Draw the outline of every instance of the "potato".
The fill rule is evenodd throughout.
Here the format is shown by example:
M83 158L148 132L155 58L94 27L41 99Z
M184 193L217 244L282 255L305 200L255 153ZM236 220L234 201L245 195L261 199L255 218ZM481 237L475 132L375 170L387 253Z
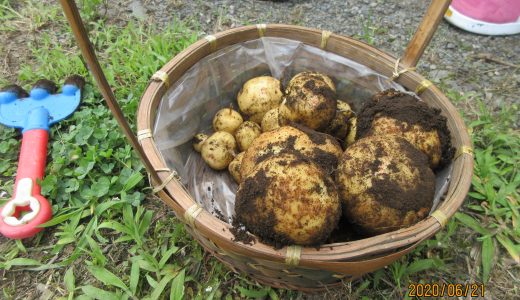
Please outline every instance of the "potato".
M215 116L213 120L213 129L216 131L225 131L234 134L235 132L242 123L243 119L241 115L230 107L231 108L225 108L218 111Z
M234 152L237 148L237 144L235 139L233 135L227 132L223 131L219 131L214 133L209 137L208 137L205 143L214 144L221 144L226 147L226 148L232 152Z
M213 133L210 137L209 136L203 144L201 150L202 157L205 162L212 168L216 170L222 170L227 168L230 163L233 159L236 148L236 142L234 138L230 133L223 131Z
M316 72L301 72L297 74L290 80L289 85L296 85L301 86L306 81L310 78L318 80L323 81L328 85L330 89L336 92L336 88L334 83L330 77L324 74Z
M237 95L237 99L240 110L245 116L249 117L252 122L260 123L265 113L271 109L278 107L282 98L281 82L274 77L266 76L259 76L251 79L247 81Z
M235 134L236 140L241 151L247 150L252 142L256 138L261 134L261 130L260 126L256 123L250 121L246 121L240 125Z
M338 100L337 105L336 114L324 132L331 135L335 137L341 141L346 141L348 135L350 131L350 123L351 125L350 118L354 117L354 113L351 109L349 104L343 101Z
M428 166L428 158L403 138L397 135L389 135L385 136L371 136L358 140L345 151L339 163L336 179L336 183L343 206L343 213L348 220L357 225L369 234L380 234L410 226L426 217L432 206L435 189L435 176Z
M429 106L412 95L391 89L376 94L371 102L366 105L358 116L357 123L357 136L361 138L372 135L382 135L397 134L403 137L409 142L428 156L430 168L436 170L450 162L454 154L454 148L452 147L450 133L447 126L447 121L445 117L440 114L440 110Z
M240 171L242 159L244 154L244 152L241 152L232 160L228 167L229 172L237 183L241 183L242 180L241 179Z
M356 139L357 125L357 119L358 118L354 117L349 120L349 132L346 139L344 146L345 149L347 147L354 143Z
M279 116L280 124L286 125L292 122L298 123L319 131L324 131L335 116L336 112L336 104L337 102L335 92L326 81L320 79L316 76L304 75L298 74L296 79L291 80L286 90L286 95L282 103L279 108Z
M245 153L242 160L241 171L242 178L245 178L253 169L258 164L269 157L280 153L289 152L293 152L304 157L308 157L324 169L327 174L332 174L336 167L338 160L342 153L342 149L336 140L332 137L326 134L317 132L300 125L292 125L297 127L285 126L263 133L256 138Z
M280 127L279 122L279 120L278 107L268 111L264 116L261 122L261 126L262 132L265 132L273 130Z
M235 219L242 224L252 233L256 235L264 242L279 247L296 244L306 246L316 246L322 244L337 225L341 214L341 206L333 180L319 167L314 163L299 156L289 153L285 153L277 156L273 156L260 163L249 176L244 179L236 195L235 210Z
M203 144L208 137L209 136L203 133L198 133L193 139L193 147L195 151L200 152L201 152L201 148Z

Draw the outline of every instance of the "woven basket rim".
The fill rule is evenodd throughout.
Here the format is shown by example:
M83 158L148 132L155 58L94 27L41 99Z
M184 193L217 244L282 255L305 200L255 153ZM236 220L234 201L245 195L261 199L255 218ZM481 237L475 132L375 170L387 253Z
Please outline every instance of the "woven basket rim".
M352 50L366 51L364 55L373 60L371 68L377 65L381 74L391 77L396 58L369 45L351 38L316 29L292 25L276 24L261 24L233 28L199 40L174 57L160 71L167 75L150 82L140 102L138 113L138 132L150 130L153 126L156 118L153 104L160 100L170 85L188 69L202 58L220 49L238 43L265 36L284 37L291 35L291 39L308 44L345 57L346 54L337 52L340 45ZM463 152L455 159L451 182L444 201L437 208L435 217L431 215L413 226L384 234L355 241L323 245L319 248L304 247L299 258L299 265L310 265L324 261L356 261L391 253L403 248L414 247L421 241L435 234L456 211L461 205L470 187L473 168L473 158L469 150ZM246 245L240 242L233 242L230 231L231 225L220 220L205 210L197 210L197 215L189 217L197 203L175 178L165 185L165 191L160 192L161 199L169 205L181 219L194 229L199 231L222 249L229 251L282 262L286 261L288 247L275 249L258 241L252 245ZM437 87L430 84L422 94L438 99L441 110L458 130L452 133L452 138L460 139L460 149L471 149L471 141L465 125L456 109ZM165 170L167 166L152 137L140 141L155 170ZM414 91L424 82L430 82L416 72L412 70L399 76L396 81L408 89ZM169 172L159 172L160 177L163 181L167 179ZM324 36L328 39L323 42Z

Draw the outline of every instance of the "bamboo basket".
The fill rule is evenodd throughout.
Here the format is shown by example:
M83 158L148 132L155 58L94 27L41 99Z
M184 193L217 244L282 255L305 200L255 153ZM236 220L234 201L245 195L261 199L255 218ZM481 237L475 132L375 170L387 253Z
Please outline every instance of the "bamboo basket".
M106 99L130 141L142 157L160 198L174 211L177 217L185 223L188 231L206 250L235 272L247 275L260 283L279 288L295 289L310 292L331 288L388 265L411 251L422 241L430 237L440 230L463 203L471 183L473 162L470 138L463 121L455 108L441 91L413 69L430 40L450 2L446 0L436 0L431 3L422 22L400 60L357 40L328 32L296 26L276 24L248 26L232 29L201 39L176 56L153 76L141 100L137 115L138 137L141 147L135 143L135 138L124 125L122 114L113 108L112 97L101 71L94 68L93 73ZM298 41L350 59L364 65L381 74L390 77L407 89L421 95L421 99L430 105L440 109L448 121L448 127L452 135L452 143L457 150L453 163L450 184L445 198L429 217L408 228L356 241L323 245L319 249L295 246L277 249L259 242L249 245L232 241L231 225L219 220L199 205L181 184L175 172L170 171L155 143L151 129L154 125L159 104L170 86L195 64L203 58L221 48L266 36L264 37L279 37ZM82 28L76 29L71 19L78 18L73 10L67 10L67 1L61 0L86 59L90 62L88 44L83 44L86 34Z

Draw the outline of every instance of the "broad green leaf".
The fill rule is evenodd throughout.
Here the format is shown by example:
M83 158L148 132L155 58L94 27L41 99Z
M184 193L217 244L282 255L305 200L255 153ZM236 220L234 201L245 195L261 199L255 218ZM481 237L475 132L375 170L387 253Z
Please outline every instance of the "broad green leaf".
M163 254L160 261L159 262L159 268L163 268L166 263L171 256L172 254L176 253L179 249L179 248L175 246L171 246L170 249Z
M455 212L455 218L459 221L466 226L483 235L489 235L490 233L489 231L485 229L479 224L477 220L476 220L470 216L462 213L457 212L456 214Z
M172 282L171 286L170 295L170 300L181 300L184 298L185 270L186 269L182 269L174 279Z
M50 227L61 223L67 220L72 219L70 218L78 213L81 213L82 210L81 209L69 213L57 216L46 222L38 226L39 227Z
M131 268L130 277L130 289L133 295L134 294L135 296L136 293L139 280L140 272L139 264L135 261L132 264Z
M120 300L120 298L117 294L97 288L93 286L89 285L85 286L82 286L81 289L85 295L86 295L94 299L103 300Z
M91 272L94 277L106 285L118 287L126 291L128 291L128 287L124 284L122 280L112 273L104 268L96 266L88 266L87 269Z
M148 210L147 210L144 215L139 225L139 236L142 237L144 236L150 225L153 213L152 211Z
M500 234L496 236L497 239L502 245L509 253L513 259L517 264L520 264L520 258L518 249L509 238L501 234Z
M238 288L242 296L254 298L262 298L267 296L268 294L268 288L261 289L259 290L247 289L239 286Z
M143 176L140 172L135 172L129 177L123 188L123 191L127 192L128 191L135 187L138 183L142 181L144 177Z
M489 236L485 238L484 237L482 244L482 254L481 258L482 262L482 275L483 281L484 283L488 282L490 273L493 265L494 251L495 253L494 245L491 237Z
M64 283L66 288L69 293L73 293L75 288L75 279L73 269L71 266L66 272L64 276Z
M155 300L159 299L159 298L163 292L167 284L172 280L175 275L176 274L169 274L165 276L164 276L154 288L154 289L150 297L151 300Z
M4 268L7 270L11 269L12 266L38 266L43 265L38 261L33 259L27 258L15 258L2 263L4 264Z
M406 269L406 274L409 275L415 274L415 273L434 268L437 268L443 266L443 262L441 260L437 259L421 259L423 260L419 260L415 261L408 265Z
M112 200L110 201L104 202L96 206L94 213L99 216L105 211L113 206L120 204L122 204L125 202Z

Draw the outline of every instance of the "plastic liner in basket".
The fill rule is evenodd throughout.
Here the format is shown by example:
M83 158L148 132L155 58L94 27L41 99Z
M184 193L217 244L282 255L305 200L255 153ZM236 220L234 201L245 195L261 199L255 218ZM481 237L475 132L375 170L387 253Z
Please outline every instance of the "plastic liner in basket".
M385 76L376 73L367 67L346 58L300 42L282 38L265 37L226 47L202 59L192 67L176 82L172 85L162 99L158 111L154 132L155 142L168 166L177 171L193 198L207 210L225 221L230 221L234 211L235 194L238 186L227 171L214 171L202 160L201 155L193 150L191 141L195 134L202 132L211 134L213 117L219 109L232 105L237 109L236 95L246 81L256 76L269 75L280 79L284 87L294 74L304 71L317 71L328 75L335 81L338 99L348 101L356 112L377 92L390 88L404 91L403 87L391 81ZM432 210L437 206L447 189L452 165L437 173L435 198Z

